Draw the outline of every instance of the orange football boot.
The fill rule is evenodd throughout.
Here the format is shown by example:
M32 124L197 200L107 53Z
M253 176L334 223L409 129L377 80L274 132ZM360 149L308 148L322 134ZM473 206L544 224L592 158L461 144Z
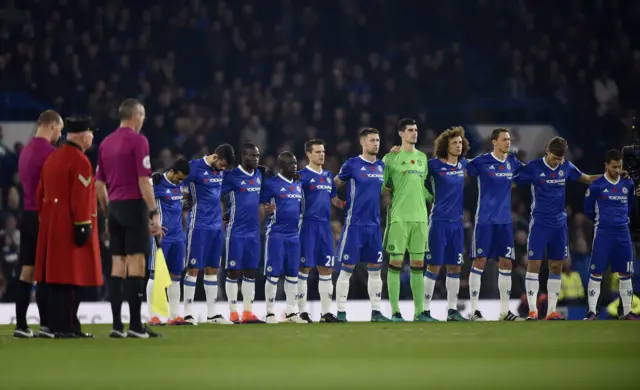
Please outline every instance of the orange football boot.
M546 316L545 320L565 320L565 318L563 316L556 312L551 312Z
M240 320L238 312L231 312L230 315L229 319L234 323L240 323Z
M184 318L180 316L178 316L168 321L168 325L173 326L179 326L186 325L190 325L190 323L184 320Z
M251 312L244 311L242 317L242 322L243 324L250 323L265 323L261 320Z
M525 319L529 321L535 320L538 320L538 313L535 311L530 311L528 317Z
M154 316L148 323L149 326L162 326L166 325L158 318L160 317Z

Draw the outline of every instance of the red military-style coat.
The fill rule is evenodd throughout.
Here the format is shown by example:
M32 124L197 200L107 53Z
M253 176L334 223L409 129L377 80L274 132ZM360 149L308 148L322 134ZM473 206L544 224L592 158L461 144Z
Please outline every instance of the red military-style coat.
M39 227L35 268L35 281L55 284L67 284L79 286L98 286L103 284L97 221L97 201L93 171L90 161L77 145L68 142L52 153L43 166L36 199L40 222ZM81 248L76 245L74 239L74 228L76 224L85 224L90 223L92 227L91 237Z

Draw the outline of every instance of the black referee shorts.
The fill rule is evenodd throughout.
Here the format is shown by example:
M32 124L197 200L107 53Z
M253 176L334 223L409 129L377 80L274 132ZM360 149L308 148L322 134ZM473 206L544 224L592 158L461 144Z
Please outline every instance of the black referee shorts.
M113 256L123 256L141 254L147 254L149 250L149 242L150 238L149 225L149 211L143 199L137 199L133 200L111 201L109 204L108 226L110 238L110 251Z
M19 261L22 266L35 266L36 255L39 224L38 214L36 211L24 210L20 223L20 241L21 241L19 257Z

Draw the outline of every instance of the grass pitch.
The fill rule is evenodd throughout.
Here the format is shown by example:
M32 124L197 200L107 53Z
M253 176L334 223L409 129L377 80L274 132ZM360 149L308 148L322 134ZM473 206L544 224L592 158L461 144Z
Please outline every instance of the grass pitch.
M619 389L636 388L640 366L640 327L638 323L622 321L581 322L577 321L540 322L506 323L375 324L363 323L295 325L248 325L157 328L165 337L153 340L112 340L107 337L110 327L102 325L85 326L83 330L95 333L98 338L93 340L14 340L11 327L0 326L0 388L7 389L236 389L465 389L471 388L504 389L591 389L609 387Z

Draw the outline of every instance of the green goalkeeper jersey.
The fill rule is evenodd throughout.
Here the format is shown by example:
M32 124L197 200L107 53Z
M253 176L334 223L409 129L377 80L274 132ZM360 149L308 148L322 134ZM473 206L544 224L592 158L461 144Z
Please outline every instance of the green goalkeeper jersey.
M425 183L428 173L427 156L422 152L417 150L412 152L401 151L397 153L390 153L384 156L382 161L385 163L384 176L384 185L391 189L391 196L392 200L388 218L389 223L400 222L428 222L428 217L426 203L431 197L429 192L425 189Z

